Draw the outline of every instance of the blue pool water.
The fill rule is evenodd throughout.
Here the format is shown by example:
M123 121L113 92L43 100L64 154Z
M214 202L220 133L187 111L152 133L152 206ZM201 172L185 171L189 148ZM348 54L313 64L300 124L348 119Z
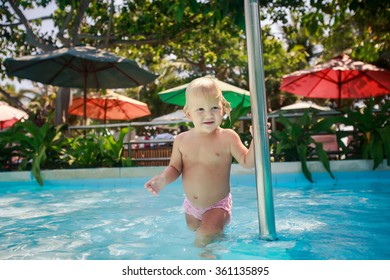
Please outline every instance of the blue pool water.
M390 180L331 185L315 184L284 184L274 187L274 198L277 241L259 240L256 193L254 175L233 175L232 180L233 210L232 220L223 237L205 248L197 248L193 246L194 233L186 229L182 205L183 196L180 181L167 186L158 197L153 197L142 187L147 178L48 181L43 188L23 183L0 184L0 259L114 259L147 260L151 259L166 260L179 259L183 260L211 258L226 260L236 259L313 260L344 259L353 260L390 259Z

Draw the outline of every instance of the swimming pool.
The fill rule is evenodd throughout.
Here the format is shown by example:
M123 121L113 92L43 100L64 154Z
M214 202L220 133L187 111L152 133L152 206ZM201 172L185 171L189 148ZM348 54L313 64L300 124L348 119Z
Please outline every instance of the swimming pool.
M143 188L143 184L148 177L128 178L110 178L95 180L48 180L42 189L30 183L16 182L0 183L0 259L89 259L172 260L177 259L184 260L209 258L227 260L239 260L262 259L282 260L375 259L390 259L390 176L388 171L383 171L374 181L359 171L359 176L367 178L357 184L350 181L328 184L291 183L291 176L275 176L279 183L274 188L274 197L276 228L279 240L270 242L259 239L255 179L253 174L232 175L233 213L232 220L226 231L224 237L204 248L197 248L193 246L194 233L186 229L182 207L183 195L179 181L168 186L158 197L154 197ZM353 179L357 176L338 173L336 177L349 176Z

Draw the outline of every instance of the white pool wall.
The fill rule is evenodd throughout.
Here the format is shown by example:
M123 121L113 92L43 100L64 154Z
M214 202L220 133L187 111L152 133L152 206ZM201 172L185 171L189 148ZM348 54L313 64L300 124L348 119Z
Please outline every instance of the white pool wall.
M59 180L82 179L93 178L91 179L108 178L119 178L148 177L153 176L161 172L166 167L127 167L125 168L100 168L78 169L70 169L44 170L41 172L43 180ZM390 168L385 161L373 171L373 164L371 160L343 160L341 161L330 161L331 169L337 179L337 173L342 173L349 172L353 173L353 177L357 177L361 174L371 173L380 176L390 177ZM275 162L271 164L272 175L273 179L284 178L294 180L295 176L300 181L303 175L300 162ZM14 172L0 172L0 182L27 181L35 181L30 171ZM308 162L308 167L314 178L319 177L330 177L320 162ZM250 174L255 174L255 169L245 169L237 164L232 164L231 175Z

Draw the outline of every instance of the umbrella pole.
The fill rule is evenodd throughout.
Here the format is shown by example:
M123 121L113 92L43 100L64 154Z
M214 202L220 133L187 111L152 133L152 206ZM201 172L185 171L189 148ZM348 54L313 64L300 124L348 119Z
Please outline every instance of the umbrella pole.
M87 77L88 75L86 67L86 63L83 63L83 70L84 88L84 105L83 110L84 112L83 125L86 125L86 118L87 96Z
M338 96L339 94L338 103L338 108L341 108L341 86L342 88L341 81L341 70L339 70L338 73L338 94L339 92Z
M260 20L258 0L245 0L245 16L248 54L248 65L250 92L252 93L251 98L252 120L255 155L256 184L258 205L258 211L260 238L267 240L273 240L277 239L275 225L271 172L271 168L269 156L269 147L267 129L267 120L264 75L262 56L262 50L260 26Z
M106 116L107 110L108 108L107 107L108 103L107 105L108 101L106 99L104 102L104 113L103 111L104 115L104 119L103 123L106 124Z

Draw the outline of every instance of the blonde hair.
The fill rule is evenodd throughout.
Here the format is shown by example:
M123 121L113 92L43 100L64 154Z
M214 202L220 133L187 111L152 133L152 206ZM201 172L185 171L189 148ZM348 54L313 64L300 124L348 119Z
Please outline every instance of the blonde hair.
M186 89L186 102L183 111L187 113L188 107L188 102L191 95L197 94L209 97L214 97L219 100L222 104L223 110L224 113L228 114L230 120L230 115L231 107L229 102L225 99L219 86L213 78L209 77L201 77L195 79L189 83Z

